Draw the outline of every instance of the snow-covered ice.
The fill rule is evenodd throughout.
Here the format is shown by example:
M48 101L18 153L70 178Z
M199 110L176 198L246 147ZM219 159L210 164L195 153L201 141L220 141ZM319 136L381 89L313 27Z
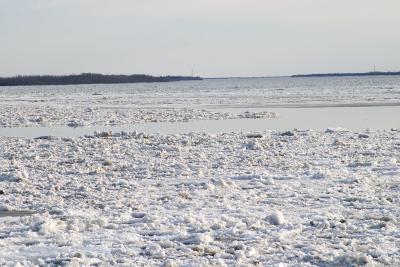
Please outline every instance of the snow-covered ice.
M400 265L399 240L400 164L400 131L369 132L367 138L360 138L359 132L294 132L293 136L284 135L280 132L267 132L257 139L257 149L248 149L248 144L255 141L249 135L236 133L214 135L197 133L178 135L153 135L138 133L108 136L102 135L72 138L34 139L0 138L1 196L2 210L23 210L36 212L30 216L9 216L0 218L0 264L11 264L66 265L75 263L86 265L101 263L108 265L193 265L244 264L277 265L282 262L291 265L356 265L362 263ZM340 140L344 145L336 145L335 140Z
M337 127L319 131L288 129L284 131L267 131L252 133L209 133L157 134L135 132L101 133L73 138L62 137L24 138L0 137L0 264L10 266L266 266L400 266L400 224L400 131L396 129L351 131ZM370 82L371 87L353 81L342 95L325 87L321 92L312 81L308 93L302 91L307 85L306 79L297 90L287 90L279 81L268 89L257 87L257 80L245 86L238 81L240 88L225 86L218 90L195 83L191 89L186 83L143 85L123 85L121 89L111 92L104 86L82 86L79 91L73 87L0 89L0 115L3 126L77 123L92 124L113 122L118 125L137 121L181 119L186 105L187 119L197 119L203 106L215 104L251 105L281 102L286 104L300 101L346 103L371 99L377 103L390 96L390 102L397 102L399 87L391 80L383 86ZM229 112L208 115L202 118L230 118ZM150 93L145 90L152 86L156 88ZM320 92L319 96L312 96L311 92ZM84 112L96 114L85 117Z
M118 125L158 121L186 121L204 119L265 118L274 117L278 115L268 111L255 113L249 112L236 113L224 111L215 108L249 107L316 106L357 106L400 105L400 95L399 76L387 77L288 78L230 79L216 79L170 83L135 84L47 86L11 87L0 87L0 127L55 125L83 126L104 125Z

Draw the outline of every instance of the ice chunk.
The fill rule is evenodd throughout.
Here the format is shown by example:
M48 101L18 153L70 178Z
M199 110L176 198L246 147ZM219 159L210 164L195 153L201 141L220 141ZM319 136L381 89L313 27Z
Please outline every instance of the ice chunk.
M281 225L285 223L285 219L281 211L276 211L270 215L266 218L269 223L275 225Z

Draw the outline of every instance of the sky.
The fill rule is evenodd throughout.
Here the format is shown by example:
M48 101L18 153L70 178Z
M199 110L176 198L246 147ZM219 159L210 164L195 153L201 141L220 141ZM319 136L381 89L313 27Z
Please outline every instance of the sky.
M345 72L358 72L371 71L374 64L379 71L400 71L400 0L395 0L0 0L0 76L39 74L66 74L88 72L115 74L190 75L192 71L201 77L276 76L306 73Z

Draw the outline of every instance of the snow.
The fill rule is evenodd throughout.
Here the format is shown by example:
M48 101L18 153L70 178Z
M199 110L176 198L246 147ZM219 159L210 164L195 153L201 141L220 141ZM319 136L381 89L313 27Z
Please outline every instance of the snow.
M259 150L242 149L249 139L247 134L234 133L215 135L192 133L174 136L131 133L102 137L102 135L74 138L38 139L0 138L0 162L2 170L10 170L14 165L22 166L29 175L22 179L2 179L0 186L4 193L1 197L2 210L27 210L37 212L30 216L9 216L0 218L1 235L0 263L13 264L19 261L23 264L64 264L76 261L83 265L98 262L108 264L181 265L216 264L220 261L230 266L236 262L246 265L256 263L276 265L280 263L297 264L359 264L363 262L397 266L400 259L397 248L400 189L398 185L398 159L400 155L400 131L386 131L369 133L369 138L358 138L358 132L309 132L287 137L278 132L264 132L265 138L257 139ZM337 147L331 144L338 138L349 145ZM354 157L360 162L375 162L375 164L354 164ZM201 165L202 175L197 171ZM365 153L366 149L375 153Z
M357 106L398 105L400 101L399 77L360 77L322 78L283 78L245 79L215 79L174 83L99 85L40 86L18 87L0 87L0 127L22 126L67 125L71 127L101 125L120 125L144 122L165 121L180 121L249 118L273 118L279 115L268 111L260 111L256 112L244 111L239 113L219 110L218 108L289 106L287 107L306 106Z
M273 213L267 218L270 223L274 225L281 225L285 223L285 220L283 215L281 211L276 211Z
M321 131L288 129L284 131L267 131L252 133L189 133L170 135L130 132L119 133L101 132L86 136L74 137L22 138L0 137L0 264L7 266L207 266L400 266L399 238L400 214L400 131L396 129L355 131L331 128ZM13 107L16 115L5 113L5 105L0 110L4 125L24 125L34 117L42 118L33 123L63 124L74 121L78 123L108 123L111 118L117 124L148 119L169 120L177 114L184 114L179 104L226 102L256 104L256 93L265 92L264 101L274 101L279 98L289 102L311 98L299 89L283 97L284 91L254 87L255 93L248 96L239 89L223 87L217 90L203 88L186 91L178 85L154 85L128 86L110 93L105 86L88 87L88 92L81 92L73 87L45 89L1 89L0 100ZM319 101L353 102L360 87L335 99L335 91L324 90ZM104 108L105 104L132 105L117 116L115 108ZM162 107L174 105L179 107L165 113L162 109L144 108L147 104ZM378 88L364 88L368 97L375 96L379 102ZM200 109L192 108L185 119L196 119ZM397 97L397 87L383 89ZM81 118L80 110L97 114ZM153 95L146 92L149 86L157 86ZM24 105L16 104L25 99Z

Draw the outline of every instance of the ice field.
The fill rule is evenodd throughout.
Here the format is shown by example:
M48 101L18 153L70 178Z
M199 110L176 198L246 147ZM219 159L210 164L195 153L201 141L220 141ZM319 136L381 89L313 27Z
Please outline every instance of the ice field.
M400 77L214 79L191 82L140 84L25 87L0 87L0 263L9 266L394 266L400 265L400 123L396 119L400 114ZM120 131L101 131L102 127L121 127L146 123L188 123L202 121L220 121L224 126L229 120L241 125L245 127L228 129L190 131L190 127L178 132L134 130ZM22 127L43 127L50 132L26 137L14 137L1 134L8 127ZM324 117L315 129L309 129L310 117L300 107L314 113L312 109L317 107L329 123L324 129ZM93 130L80 135L51 134L52 127L66 127L79 130L83 126ZM267 122L284 120L287 116L293 121L283 127L272 129ZM360 108L376 109L373 114L361 119ZM259 128L245 128L250 119ZM345 110L339 117L335 112L335 108ZM277 109L291 109L291 113L286 113ZM347 123L345 128L340 121L341 116ZM332 113L323 113L326 107Z

